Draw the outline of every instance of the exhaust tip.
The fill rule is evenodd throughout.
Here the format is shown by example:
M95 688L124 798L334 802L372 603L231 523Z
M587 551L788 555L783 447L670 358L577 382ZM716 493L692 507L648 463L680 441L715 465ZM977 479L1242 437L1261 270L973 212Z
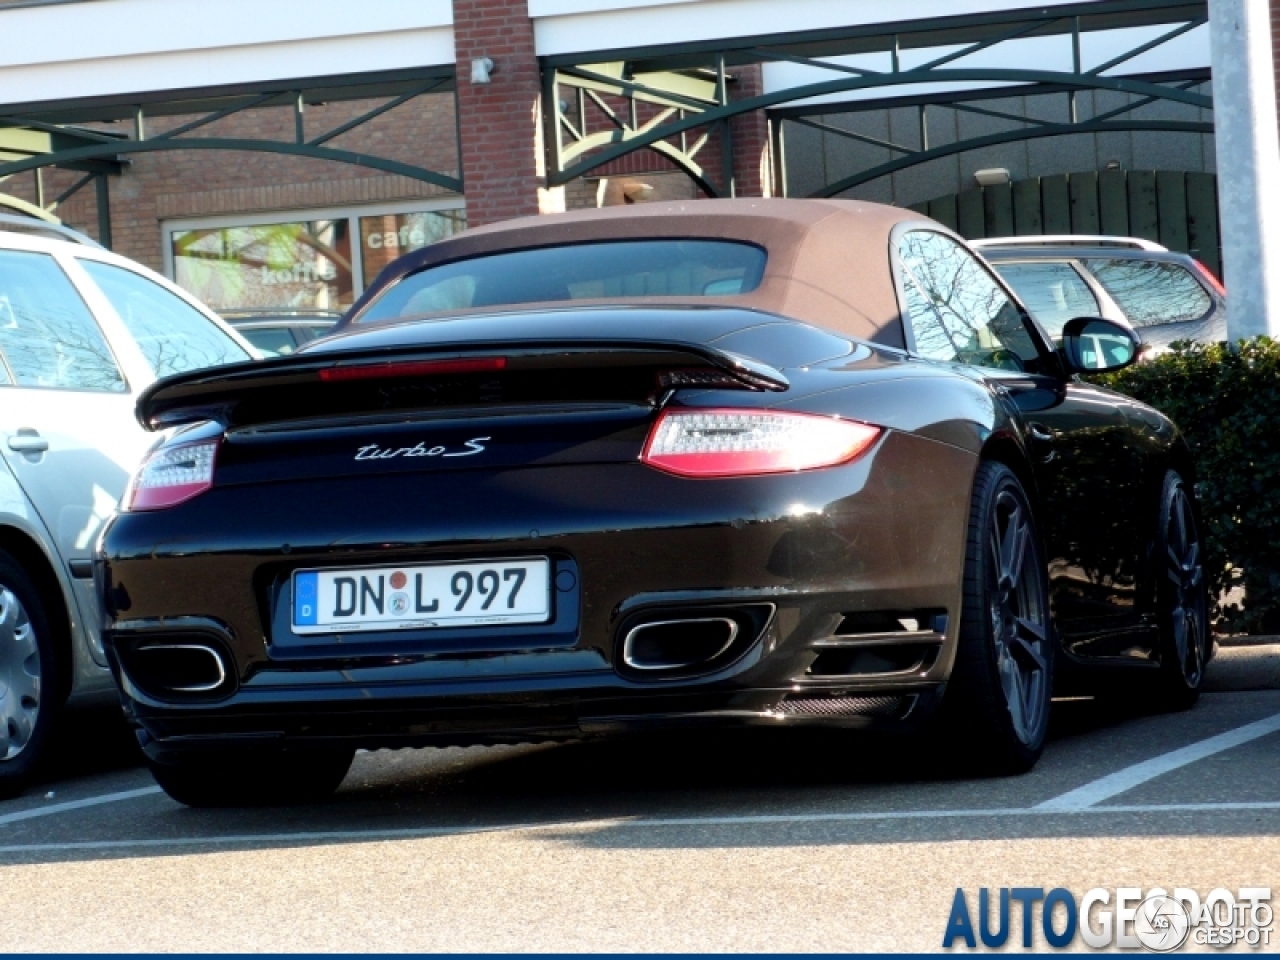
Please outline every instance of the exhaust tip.
M753 604L733 607L669 607L639 611L626 618L618 630L615 664L620 673L637 680L668 680L702 675L725 667L742 656L762 636L772 619L774 608L773 604Z
M733 619L726 617L705 617L685 620L665 620L641 624L627 632L623 645L623 662L632 669L645 671L660 670L677 670L700 665L715 660L732 646L739 633L739 626Z
M130 680L141 690L158 699L180 699L221 695L229 692L234 684L225 655L218 647L202 638L187 641L176 638L136 645L122 657L122 665Z

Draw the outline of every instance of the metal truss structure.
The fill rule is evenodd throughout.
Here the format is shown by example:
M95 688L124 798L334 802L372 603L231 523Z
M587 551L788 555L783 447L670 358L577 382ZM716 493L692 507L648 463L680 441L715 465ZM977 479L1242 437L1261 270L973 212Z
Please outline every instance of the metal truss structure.
M1176 75L1116 75L1116 69L1206 23L1207 0L1100 0L1057 6L916 20L906 22L619 50L541 59L548 187L566 184L640 150L655 151L685 173L710 197L734 194L732 119L760 110L767 113L777 193L786 185L784 123L797 123L883 148L893 156L822 187L813 195L832 196L909 167L977 148L1047 137L1114 131L1212 132L1213 123L1198 119L1140 119L1134 113L1156 101L1210 110L1213 98L1194 89L1207 79L1205 72ZM331 141L421 96L455 89L454 66L320 78L6 108L0 104L0 182L24 170L37 172L37 202L26 213L43 214L92 182L97 188L100 237L110 246L109 180L132 155L173 150L255 151L353 164L463 192L462 178L393 159L334 147ZM1074 64L1070 71L966 65L966 59L1027 38L1070 37ZM821 122L821 115L880 109L915 105L920 117L919 146L890 142ZM284 105L294 110L293 139L209 136L210 125L240 112ZM775 62L805 66L821 79L765 93L735 93L734 71L744 65ZM938 110L966 111L1009 121L1008 130L930 146L929 115ZM1081 59L1082 36L1133 27L1160 28L1156 36L1086 70ZM984 99L1060 93L1066 100L1061 123L981 107ZM380 99L381 104L327 131L306 130L306 109L313 104ZM1087 90L1113 91L1132 98L1120 107L1082 120L1076 109L1077 94ZM39 171L52 166L85 174L51 203L44 198ZM165 115L191 119L148 137L147 121ZM890 69L875 70L847 63L848 56L878 54ZM929 49L937 54L920 65L903 68L902 54ZM133 128L125 134L99 124L126 120ZM832 104L813 100L841 94L858 95ZM718 171L699 159L718 151ZM24 208L23 202L0 196L0 204Z
M454 68L450 65L441 68L352 77L316 78L200 90L149 94L144 98L110 98L0 110L0 181L24 171L37 171L37 204L28 206L7 197L4 205L13 207L34 206L33 215L53 209L90 183L96 183L100 241L110 248L109 176L118 173L130 155L177 150L251 151L310 158L360 166L429 183L461 194L461 177L378 156L329 146L329 142L419 97L454 90ZM295 135L292 140L194 135L220 120L245 111L285 106L293 109ZM331 129L320 132L306 130L306 107L334 102L381 99L381 104ZM50 167L83 171L86 175L48 204L45 199L38 171ZM148 137L147 120L163 116L191 116L192 120ZM85 125L122 120L131 121L132 135Z
M1098 2L903 22L887 32L884 26L838 29L594 54L589 64L572 57L543 58L548 185L564 184L641 149L655 150L690 176L709 197L734 193L729 120L759 110L769 111L775 183L786 185L783 120L798 122L890 150L896 157L824 186L813 195L829 197L908 167L972 149L1045 137L1114 131L1160 131L1212 133L1213 124L1202 120L1137 119L1132 114L1142 106L1161 101L1211 110L1212 97L1191 89L1208 79L1205 73L1153 77L1116 75L1110 72L1208 22L1205 1L1107 0ZM913 104L920 110L921 147L909 147L830 126L810 118L825 113L881 109ZM1074 68L1068 71L965 66L963 59L1021 39L1070 35ZM732 70L740 65L784 61L824 72L821 80L757 95L731 98ZM931 147L928 142L928 110L935 107L985 114L1017 125L1007 131ZM1088 33L1136 27L1164 27L1158 35L1086 70L1081 63L1081 38ZM968 102L997 97L1028 96L1060 92L1066 99L1065 122L1053 122L991 110ZM1075 98L1083 90L1105 90L1132 96L1128 105L1080 120ZM698 162L698 154L714 133L720 138L721 170L716 182ZM991 84L987 89L909 97L913 85ZM838 58L867 53L886 54L892 69L879 71L842 63ZM947 49L923 64L903 69L899 58L905 50ZM880 96L821 105L805 104L814 98L851 93Z

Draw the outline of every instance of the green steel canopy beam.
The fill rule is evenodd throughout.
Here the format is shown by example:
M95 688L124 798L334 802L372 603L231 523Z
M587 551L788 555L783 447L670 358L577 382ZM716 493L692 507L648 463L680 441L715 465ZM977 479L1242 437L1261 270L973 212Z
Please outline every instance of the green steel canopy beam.
M65 150L0 164L0 177L53 165L62 165L123 155L179 150L219 150L275 153L345 163L378 170L433 184L454 192L462 193L462 182L459 178L386 158L344 150L301 143L252 139L213 138L157 139L148 140L122 140L109 143Z
M1072 124L1056 124L1013 130L955 142L895 159L842 179L813 193L812 197L829 198L875 179L924 162L985 147L1039 138L1086 133L1152 131L1161 132L1213 133L1212 122L1160 120L1138 120L1126 119L1106 122L1084 121Z
M860 76L849 76L780 90L710 108L678 120L655 127L643 133L629 134L625 131L613 130L608 137L609 145L592 156L548 175L551 186L564 184L633 151L705 125L773 106L836 93L904 86L916 83L950 83L979 82L1023 85L1024 89L1009 87L1010 96L1032 92L1024 87L1041 84L1054 84L1069 88L1107 90L1170 101L1212 110L1212 97L1190 91L1130 78L1034 70L1002 69L916 69L907 71ZM1080 123L1067 132L1086 132ZM1035 128L1043 136L1047 127Z

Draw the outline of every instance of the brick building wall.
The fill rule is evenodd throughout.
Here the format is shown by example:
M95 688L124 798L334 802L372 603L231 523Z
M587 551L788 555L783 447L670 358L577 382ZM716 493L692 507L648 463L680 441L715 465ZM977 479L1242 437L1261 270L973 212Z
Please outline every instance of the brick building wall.
M163 264L162 220L389 202L453 196L435 185L354 165L258 152L180 150L132 155L122 175L109 178L113 249L159 271ZM456 176L458 167L453 94L429 94L409 102L329 142L326 146L378 155ZM271 107L232 115L200 129L199 136L293 140L294 118L292 107ZM373 108L383 101L351 101L308 107L304 115L307 136L316 136ZM55 211L66 223L97 238L98 226L95 189L92 182ZM49 203L83 175L72 171L45 170L45 201ZM188 115L147 119L146 135L155 136L196 118ZM34 201L34 176L24 173L5 184L6 192ZM103 129L120 130L122 125L106 124Z
M768 120L763 111L759 110L733 118L732 125L736 192L738 196L771 196L771 160L769 149ZM741 101L764 93L762 69L759 64L736 69L732 99Z
M525 0L454 0L454 27L464 179L468 196L468 221L473 226L554 209L557 200L544 194L540 205L539 194L543 179L540 103L540 79L535 52L533 27ZM471 61L487 57L496 65L489 84L470 83Z
M627 187L640 182L652 188L647 199L695 199L703 194L669 159L647 149L622 157L559 190L546 191L540 108L540 82L526 0L454 0L458 77L456 110L454 93L423 95L334 139L326 146L389 158L464 177L468 224L475 225L539 212L625 203ZM109 178L112 246L118 252L158 270L164 268L164 221L279 212L286 217L299 210L389 203L453 196L435 185L358 166L259 152L177 150L131 155L121 175ZM763 115L737 117L731 122L737 195L762 195L768 182L767 131ZM292 106L248 110L203 127L195 136L292 141L295 132ZM382 104L381 99L308 105L304 117L307 137L314 137ZM54 211L69 225L97 237L99 216L92 182ZM709 180L721 185L720 137L714 130L697 157ZM761 90L759 67L735 69L729 95L738 100ZM78 172L51 169L43 172L47 204L82 177ZM470 83L470 60L485 55L497 64L489 85ZM192 116L146 118L146 133L150 138L197 118ZM35 176L22 174L5 183L4 191L34 202ZM102 125L103 129L132 133L132 122ZM593 130L611 126L603 113L593 119ZM658 108L642 104L639 120L648 119ZM626 102L616 98L611 107L625 115ZM701 130L690 133L688 143L697 142Z

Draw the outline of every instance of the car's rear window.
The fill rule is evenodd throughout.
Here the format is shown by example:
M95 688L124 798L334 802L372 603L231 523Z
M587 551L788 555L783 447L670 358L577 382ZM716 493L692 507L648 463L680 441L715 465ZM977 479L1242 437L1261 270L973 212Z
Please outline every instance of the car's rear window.
M362 323L472 307L595 299L620 300L650 297L696 297L727 296L750 292L759 285L767 258L763 248L736 241L675 239L597 242L503 252L430 267L409 275L390 287L356 318Z
M1134 326L1141 327L1201 319L1210 309L1213 304L1210 296L1188 270L1175 263L1164 261L1125 259L1090 259L1083 262L1121 308Z
M1028 309L1050 337L1058 340L1067 321L1075 317L1099 315L1099 305L1088 285L1072 266L1065 262L1044 261L1040 262L998 262L993 264L1000 275L1015 291Z

